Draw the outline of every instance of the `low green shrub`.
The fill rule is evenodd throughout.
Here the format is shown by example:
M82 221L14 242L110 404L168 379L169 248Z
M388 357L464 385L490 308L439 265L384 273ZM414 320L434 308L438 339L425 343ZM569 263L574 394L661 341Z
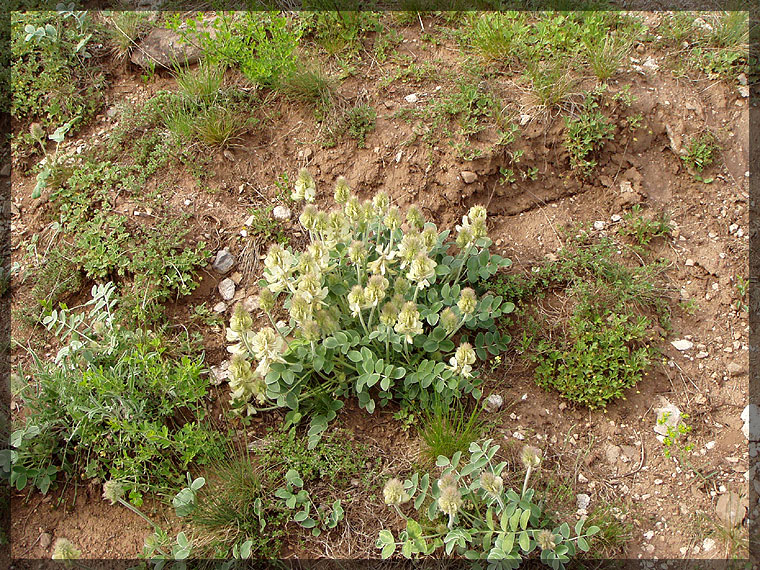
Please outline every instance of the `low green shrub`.
M651 329L656 323L668 330L670 323L670 309L667 289L662 282L665 263L655 261L630 267L623 261L631 247L608 238L594 239L581 229L576 235L570 233L566 246L558 252L556 261L541 264L525 275L499 276L490 283L491 290L521 304L522 337L519 349L528 361L536 364L535 377L539 385L557 390L562 397L591 408L603 407L640 381L647 372L655 354ZM635 237L634 217L626 219L624 227ZM545 308L543 299L549 296L553 298Z
M650 366L654 351L646 342L648 329L651 323L648 318L610 313L606 318L599 317L589 320L585 317L573 317L568 323L568 337L560 342L539 341L528 357L537 365L535 371L537 383L541 386L554 388L564 397L576 403L593 408L604 407L612 400L622 397L625 390L637 384Z
M64 309L54 311L42 321L62 345L53 362L46 362L32 352L34 363L26 370L35 384L27 387L21 394L24 403L25 421L11 434L11 451L1 467L12 485L20 490L32 484L45 494L60 472L89 478L114 479L122 482L132 502L140 505L144 491L165 491L183 480L187 467L203 457L215 443L215 436L201 424L205 414L204 402L209 380L203 375L202 358L172 354L160 334L141 330L133 330L113 319L118 301L113 283L92 288L92 298L77 313Z
M588 93L583 108L578 116L573 118L565 117L566 132L564 143L570 157L570 165L572 169L581 171L584 176L589 176L596 165L596 161L591 156L601 149L605 140L610 140L614 138L615 125L599 110L599 100L595 93Z
M588 539L600 530L592 525L583 532L585 518L580 519L573 529L566 522L556 527L544 511L542 501L536 502L534 489L528 488L531 472L541 464L541 450L526 446L520 455L527 472L521 493L505 487L501 474L507 466L506 462L494 463L499 446L486 439L482 444L472 443L469 448L470 456L468 463L460 462L462 453L458 452L450 459L441 455L436 464L444 470L436 481L427 473L421 476L417 473L403 482L395 478L389 480L384 487L384 501L406 520L406 529L398 533L398 541L390 530L381 530L376 544L383 559L391 557L399 548L403 557L430 556L441 548L448 555L462 556L475 564L479 561L504 568L516 569L535 550L540 549L540 560L555 569L563 568L577 552L589 550ZM404 507L405 512L416 511L417 515L405 515L400 508L410 501L414 507Z
M212 66L239 67L241 71L253 84L268 87L276 86L280 78L294 68L296 63L296 51L301 34L300 26L291 24L286 17L275 11L239 11L237 12L219 12L210 24L193 19L186 20L185 26L181 27L182 21L178 16L170 21L171 26L188 39L191 43L200 45L206 59Z
M514 305L490 294L480 298L468 285L490 277L511 261L488 252L491 241L486 234L486 210L481 206L473 207L457 229L456 242L446 241L450 231L438 232L434 224L426 223L418 208L412 206L407 213L408 230L402 230L403 216L383 192L362 204L341 177L334 192L340 208L327 213L307 204L299 218L311 241L306 251L296 253L275 243L268 251L258 304L273 326L253 331L253 319L240 305L235 309L226 334L232 356L230 382L234 407L249 414L265 409L288 408L287 423L310 414L312 445L343 405L340 397L353 395L368 413L394 399L426 406L435 395L447 403L468 393L480 398L478 374L472 369L478 357L499 353L509 339L495 330L494 319L513 310ZM304 169L295 184L293 199L313 201L317 191L314 180ZM278 328L274 309L281 302L289 322ZM459 331L470 331L455 343Z
M10 30L10 49L12 60L12 72L10 76L10 109L12 116L22 124L37 120L43 129L50 132L68 122L73 134L92 117L102 105L105 82L103 74L87 49L95 32L92 28L90 15L86 12L73 12L65 10L60 12L52 11L11 11ZM14 136L14 151L25 153L34 149L35 141L27 132L23 131Z

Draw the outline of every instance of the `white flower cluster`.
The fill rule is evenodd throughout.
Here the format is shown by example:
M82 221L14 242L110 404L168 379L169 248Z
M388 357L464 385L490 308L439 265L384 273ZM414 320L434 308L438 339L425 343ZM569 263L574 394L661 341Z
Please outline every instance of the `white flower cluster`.
M291 196L294 201L306 201L298 221L309 234L310 244L302 253L295 253L279 244L271 245L265 258L263 275L266 285L260 289L258 304L273 324L254 333L251 315L237 307L227 330L227 340L233 344L227 349L234 355L230 367L230 381L235 401L264 403L266 399L266 377L273 362L283 362L289 342L283 335L290 334L309 343L314 351L317 342L341 330L362 329L368 334L380 326L381 334L398 333L406 346L413 344L415 336L424 334L423 319L417 301L419 293L437 282L437 266L434 253L440 242L436 226L426 221L416 205L408 208L405 229L401 212L384 192L378 192L372 200L360 201L343 177L338 179L334 192L334 198L339 207L329 212L320 210L313 204L316 194L316 182L304 168L299 173ZM455 307L445 307L438 319L448 335L453 335L477 306L477 297L472 289L464 288ZM485 236L486 210L481 206L473 206L457 228L461 248L472 246L475 240ZM450 361L452 371L464 377L470 377L475 358L474 350L466 342L458 348ZM282 330L273 323L272 312L284 292L282 307L287 311L290 322ZM335 287L344 287L346 292L328 301L329 291ZM257 362L255 369L249 361L250 357Z

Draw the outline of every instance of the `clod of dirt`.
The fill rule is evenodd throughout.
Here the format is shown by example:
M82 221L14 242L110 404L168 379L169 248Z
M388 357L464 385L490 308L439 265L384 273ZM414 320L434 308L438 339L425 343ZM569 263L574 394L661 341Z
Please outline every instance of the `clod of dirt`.
M231 270L235 263L235 258L226 248L219 251L216 256L215 260L213 264L213 269L219 273L225 274Z
M236 286L233 280L229 278L226 278L219 283L218 288L220 294L225 301L229 301L233 299L236 291Z
M728 525L732 526L737 526L741 524L744 519L747 512L748 500L746 496L741 496L733 491L720 496L717 502L716 509L716 513L721 520Z
M459 172L462 178L462 179L466 184L470 184L476 181L477 179L477 174L471 171L465 171L467 170Z
M45 532L40 535L39 542L40 547L44 549L48 549L50 546L52 542L52 538L50 534L46 532Z
M747 369L746 365L739 362L731 361L727 366L727 371L729 375L733 377L740 376L746 373Z

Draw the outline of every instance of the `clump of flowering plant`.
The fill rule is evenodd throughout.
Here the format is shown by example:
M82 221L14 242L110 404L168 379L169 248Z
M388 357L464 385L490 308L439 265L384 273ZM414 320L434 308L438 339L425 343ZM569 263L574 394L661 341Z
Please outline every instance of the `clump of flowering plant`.
M229 372L233 406L248 414L275 408L290 408L287 421L294 424L307 414L311 417L310 437L313 445L341 405L342 396L356 395L360 406L369 412L393 399L427 405L434 395L446 402L465 395L481 396L475 362L504 349L508 338L495 330L495 319L514 310L514 305L490 294L478 295L478 284L512 262L490 252L486 228L487 213L483 206L473 206L457 227L456 240L448 240L450 231L441 232L412 205L404 215L382 191L371 200L360 201L343 177L338 180L334 193L337 207L330 211L319 210L312 202L317 186L307 171L301 170L292 198L307 201L298 220L310 237L309 245L299 253L274 243L266 255L258 305L272 325L253 331L253 318L240 306L234 310L227 333L228 349L233 355ZM278 321L284 309L287 320Z
M542 509L542 502L535 502L535 491L527 486L532 471L538 468L541 462L541 454L538 449L526 446L520 457L526 472L522 493L506 488L501 475L507 464L503 462L496 464L494 459L499 446L488 441L471 443L469 463L460 462L462 453L457 451L451 459L438 456L437 466L444 469L437 481L427 473L421 476L417 473L402 483L397 478L389 479L385 489L386 503L393 506L406 521L406 529L400 532L397 541L390 529L380 531L376 544L383 558L391 557L400 546L401 554L407 558L430 555L443 546L446 554L462 556L469 560L481 560L488 563L489 568L518 568L525 557L538 548L540 552L540 560L556 570L565 565L578 550L589 551L588 538L600 531L594 525L583 531L585 517L575 524L573 538L568 522L555 527ZM420 513L417 517L405 515L399 507L400 501L388 501L389 494L395 498L403 495L404 502L412 505L405 510Z

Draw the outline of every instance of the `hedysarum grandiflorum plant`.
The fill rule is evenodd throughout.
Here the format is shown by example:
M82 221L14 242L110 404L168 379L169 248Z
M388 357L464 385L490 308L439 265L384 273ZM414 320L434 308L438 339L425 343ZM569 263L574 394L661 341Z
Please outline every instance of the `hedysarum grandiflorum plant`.
M227 333L231 358L229 375L233 407L246 414L278 408L288 408L287 424L299 422L307 414L311 417L310 442L312 446L343 404L341 398L355 394L361 407L369 412L395 398L403 405L415 402L424 408L436 394L444 403L468 394L480 399L478 372L473 368L479 358L502 351L509 339L496 330L495 319L514 310L514 305L490 294L479 297L473 287L512 262L502 256L490 254L486 226L486 208L474 205L456 228L456 240L447 242L450 231L438 232L434 223L426 222L418 207L411 205L404 216L383 191L363 203L352 192L342 176L335 187L336 210L322 211L308 202L298 219L311 239L306 251L296 252L275 243L269 248L257 303L272 325L255 331L251 315L238 304L233 313ZM293 199L312 202L316 188L313 178L303 169L299 174ZM285 326L275 324L274 311L281 302L289 317Z

